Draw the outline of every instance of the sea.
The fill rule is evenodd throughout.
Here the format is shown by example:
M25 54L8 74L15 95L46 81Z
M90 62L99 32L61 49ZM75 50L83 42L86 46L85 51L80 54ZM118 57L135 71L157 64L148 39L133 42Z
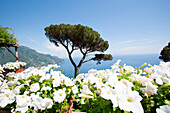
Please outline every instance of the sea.
M91 69L103 70L107 69L111 69L111 66L119 59L121 60L120 65L124 65L124 64L135 67L139 67L143 64L145 63L153 65L159 65L161 60L159 58L159 54L149 54L145 55L117 55L113 56L113 60L109 61L101 61L101 64L96 65L97 61L90 61L83 64L80 69L79 68L80 73L86 73ZM61 70L64 74L70 78L72 78L74 74L74 68L69 59L67 58L66 57L65 62L64 62L58 65L61 66L56 70ZM77 64L80 60L80 58L74 58L74 60Z

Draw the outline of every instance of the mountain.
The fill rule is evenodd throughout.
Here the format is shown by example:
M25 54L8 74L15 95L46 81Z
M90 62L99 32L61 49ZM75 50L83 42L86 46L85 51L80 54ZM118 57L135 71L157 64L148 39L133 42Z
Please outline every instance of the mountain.
M46 54L38 53L38 52L34 50L29 48L30 47L23 46L19 46L18 51L19 61L25 62L27 63L26 67L30 67L31 66L36 67L45 66L49 64L59 64L63 62L64 62L64 60L60 58L59 58L56 56L51 56L50 54ZM15 62L16 59L15 58L9 51L5 49L6 50L2 53L0 53L0 63L1 65L6 63L9 62ZM15 54L15 48L11 47L10 50L12 50Z

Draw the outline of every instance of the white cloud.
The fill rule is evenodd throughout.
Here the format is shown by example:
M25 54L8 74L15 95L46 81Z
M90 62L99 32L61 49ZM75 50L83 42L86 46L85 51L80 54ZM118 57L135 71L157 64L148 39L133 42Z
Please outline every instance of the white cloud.
M143 43L147 44L145 43L152 43L156 41L155 39L154 41L148 38L144 38L146 39L134 40L127 40L114 43L110 44L113 45L117 45L118 46L127 45L125 46L132 45L143 44Z
M157 53L157 54L159 53L161 48L162 48L161 44L156 40L152 40L149 38L142 38L144 39L134 40L127 40L118 42L111 44L110 43L110 47L108 51L107 52L107 53L111 52L110 53L118 55L122 55L135 54L153 54Z
M160 45L144 45L142 46L136 46L124 47L113 49L110 48L108 52L109 52L114 55L126 55L141 54L159 54L161 46L160 48Z
M66 50L61 46L58 47L56 46L52 43L48 42L46 45L46 48L49 49L49 53L54 56L57 56L61 58L66 58L67 56Z
M135 42L134 40L129 40L125 41L119 42L116 44L127 44Z
M36 42L36 40L30 39L29 40L29 41L34 42Z

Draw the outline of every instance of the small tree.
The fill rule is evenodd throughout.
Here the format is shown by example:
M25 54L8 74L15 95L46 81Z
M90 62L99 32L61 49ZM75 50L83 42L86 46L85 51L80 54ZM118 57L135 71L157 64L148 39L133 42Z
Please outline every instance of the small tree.
M14 39L14 32L11 28L7 27L2 27L2 25L0 25L0 44L15 44L17 41L15 37Z
M169 41L168 46L165 46L161 52L160 55L162 55L158 57L163 60L165 62L166 62L170 61L170 43Z
M60 44L65 48L68 54L69 58L71 62L74 67L75 71L75 78L78 73L79 69L83 63L93 60L97 60L99 64L101 60L112 60L113 58L111 54L96 54L95 57L85 61L86 56L90 53L95 52L103 52L107 50L109 46L108 41L104 41L101 37L100 39L100 34L92 29L86 26L83 26L79 24L77 25L63 24L59 24L61 25L50 25L50 26L45 28L45 34L49 39L49 41L53 43L57 46ZM78 64L75 63L72 57L72 53L76 50L79 50L82 55L82 57Z

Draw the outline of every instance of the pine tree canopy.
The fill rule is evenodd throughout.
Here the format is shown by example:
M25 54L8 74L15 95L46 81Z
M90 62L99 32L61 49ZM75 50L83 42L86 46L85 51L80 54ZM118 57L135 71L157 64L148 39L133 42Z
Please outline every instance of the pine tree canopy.
M69 58L71 62L75 68L75 77L78 72L79 69L83 63L93 60L97 60L99 65L101 60L112 60L113 58L111 54L96 54L95 57L88 60L84 61L87 54L94 52L105 52L108 48L109 46L108 41L105 41L101 38L99 33L93 30L93 29L86 26L80 25L81 24L75 25L65 24L62 24L58 25L50 25L50 26L45 28L45 35L48 37L49 41L53 43L57 46L60 44L66 48ZM74 50L79 50L83 56L78 65L76 64L72 58L72 54Z

